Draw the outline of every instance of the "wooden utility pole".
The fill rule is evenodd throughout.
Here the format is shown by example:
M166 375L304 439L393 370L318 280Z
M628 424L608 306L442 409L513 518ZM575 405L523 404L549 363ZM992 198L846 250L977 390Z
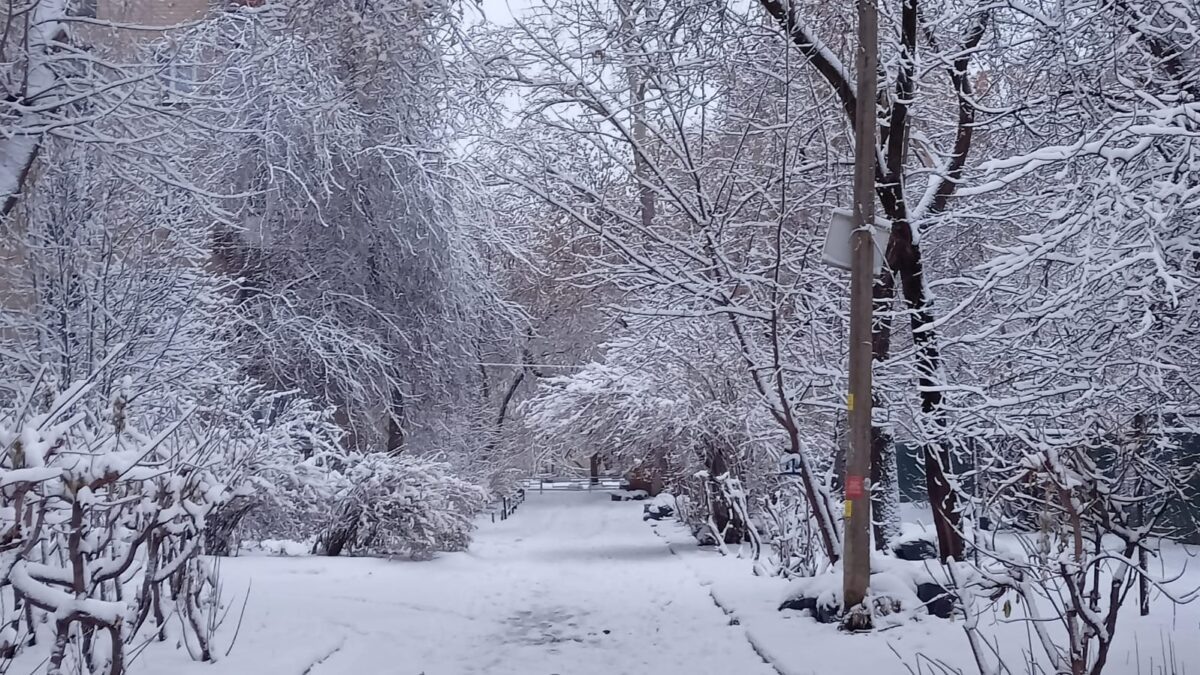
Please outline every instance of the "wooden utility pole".
M641 224L648 229L654 225L656 210L655 193L649 184L648 157L648 131L646 120L647 85L638 65L646 58L644 44L639 33L633 0L617 0L617 10L621 18L622 46L626 53L626 76L629 88L634 170L639 195ZM643 2L643 11L650 15L649 2Z
M858 44L856 58L857 81L855 127L854 222L858 226L853 235L852 246L848 409L850 445L845 478L845 523L843 569L844 628L855 630L871 629L869 608L862 607L869 586L871 546L870 542L871 514L870 505L872 385L872 329L874 268L875 178L876 161L877 15L876 0L858 0Z

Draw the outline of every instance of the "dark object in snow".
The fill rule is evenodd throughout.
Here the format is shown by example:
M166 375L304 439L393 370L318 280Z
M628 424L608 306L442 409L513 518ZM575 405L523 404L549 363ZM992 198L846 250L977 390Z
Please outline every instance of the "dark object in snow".
M809 610L813 617L818 623L829 624L837 623L839 611L838 606L819 604L816 598L797 596L786 600L780 605L779 610Z
M834 605L826 605L818 604L816 608L813 612L813 617L818 623L827 624L834 624L839 623L840 608Z
M672 517L674 514L674 508L668 504L656 502L647 504L643 507L643 520L653 520L657 521Z
M979 530L988 531L992 531L992 525L991 518L985 515L979 517L977 522Z
M801 611L806 610L815 610L816 604L816 599L811 597L800 596L786 599L778 609L780 611L788 609Z
M950 618L954 609L954 598L952 594L939 585L931 583L922 583L917 585L917 596L924 604L929 614L942 618Z
M896 543L892 548L893 552L897 558L904 560L911 561L933 560L938 558L938 549L936 544L932 541L921 539L916 539Z

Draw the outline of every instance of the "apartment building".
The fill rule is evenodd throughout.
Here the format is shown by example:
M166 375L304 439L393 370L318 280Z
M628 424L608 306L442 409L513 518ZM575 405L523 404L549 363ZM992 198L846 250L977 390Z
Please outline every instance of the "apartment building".
M194 20L203 16L214 5L213 0L90 0L91 5L88 9L92 10L97 18L122 23L155 26L170 26Z
M113 23L111 27L87 28L83 33L83 40L98 46L124 50L142 41L161 35L158 31L144 28L170 28L203 18L216 4L226 4L217 0L79 0L78 14Z

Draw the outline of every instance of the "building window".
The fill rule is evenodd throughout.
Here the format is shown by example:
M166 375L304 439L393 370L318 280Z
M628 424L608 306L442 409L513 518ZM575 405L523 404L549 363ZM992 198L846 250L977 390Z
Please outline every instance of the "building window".
M158 67L158 77L164 96L164 103L175 104L182 103L196 88L197 67L174 49L164 46L156 51L155 60Z

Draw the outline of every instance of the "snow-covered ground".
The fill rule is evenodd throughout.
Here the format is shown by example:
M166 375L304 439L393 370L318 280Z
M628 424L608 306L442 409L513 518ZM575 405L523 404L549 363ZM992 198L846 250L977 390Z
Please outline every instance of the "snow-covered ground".
M959 622L926 617L874 634L847 635L800 612L776 610L789 588L785 580L751 575L751 562L698 547L685 528L675 522L643 523L641 502L611 502L605 492L535 492L509 521L482 524L470 551L423 562L344 558L250 556L222 561L221 573L232 612L222 630L223 643L232 635L247 588L250 597L233 650L214 664L195 664L172 645L152 645L134 661L133 675L556 675L833 675L976 672ZM1135 607L1123 617L1109 675L1175 675L1188 672L1187 663L1200 662L1200 642L1191 638L1200 624L1200 605L1175 606L1156 602L1150 617L1137 618ZM1032 648L1025 623L1007 621L998 611L982 620L1020 674L1022 654ZM1182 567L1191 560L1184 547L1171 547L1167 567ZM1200 581L1200 566L1191 566L1179 582Z
M236 598L250 591L244 618L232 652L214 665L190 663L185 654L165 645L153 645L134 662L133 674L226 675L631 675L645 673L703 675L766 675L776 673L754 652L741 626L731 624L687 565L641 519L640 503L613 503L605 493L532 493L511 520L482 524L470 552L445 555L429 562L255 556L224 560L220 569L233 609L223 631L227 641L242 606Z
M968 647L961 618L951 620L926 616L870 634L846 634L833 625L821 625L803 611L777 611L782 599L789 595L789 581L752 575L752 561L700 547L687 529L676 521L653 523L654 529L705 586L721 607L738 621L757 650L771 661L780 675L856 675L860 673L930 675L978 674L979 670ZM1122 611L1106 675L1183 675L1196 672L1200 659L1200 640L1194 639L1200 626L1200 602L1176 606L1155 592L1150 616L1138 617L1136 597L1131 596ZM978 620L989 640L994 641L1013 675L1053 673L1048 667L1019 605L1005 618L1000 607L986 608ZM1174 580L1170 586L1182 595L1200 587L1200 562L1196 562L1197 547L1166 544L1163 557L1152 565L1152 573ZM928 516L909 507L903 511L907 522ZM1053 624L1047 629L1065 640L1065 631ZM1027 664L1031 655L1042 664L1031 669Z

